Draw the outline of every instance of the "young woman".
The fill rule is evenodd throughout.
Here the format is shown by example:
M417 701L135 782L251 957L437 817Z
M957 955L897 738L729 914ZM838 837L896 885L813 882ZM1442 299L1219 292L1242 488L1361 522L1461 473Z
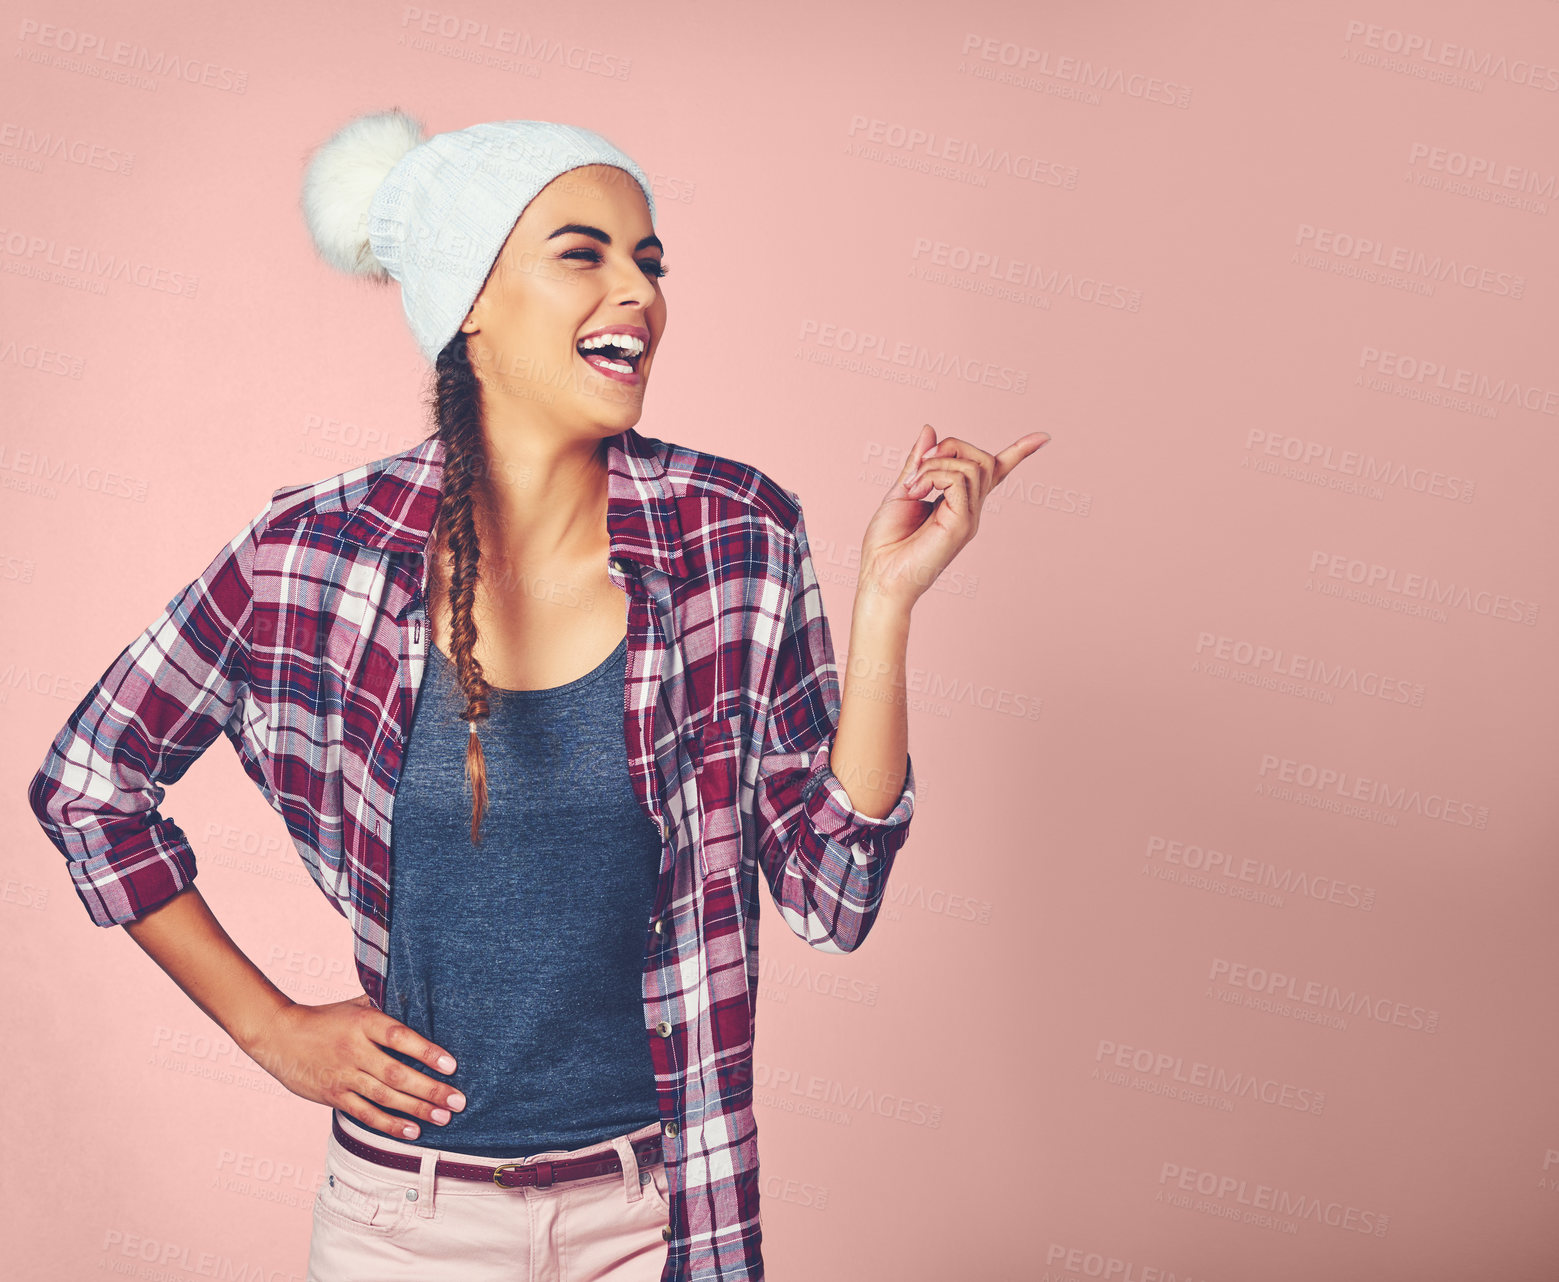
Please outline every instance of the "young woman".
M798 498L754 467L635 431L668 316L651 184L634 162L596 133L546 122L509 120L427 138L399 111L358 118L315 152L305 183L305 213L320 254L339 268L399 284L409 325L434 367L433 434L408 450L309 485L284 487L112 665L56 738L28 793L95 923L120 924L253 1059L295 1093L334 1110L308 1260L312 1282L534 1276L621 1280L763 1277L752 1073L760 872L790 929L824 952L852 951L870 931L914 808L903 677L911 607L974 534L987 492L1049 436L1030 433L997 455L924 427L864 533L844 697ZM181 830L156 810L164 791L220 733L285 822L314 881L352 925L361 996L316 1007L290 1001L233 945L194 886L195 857Z

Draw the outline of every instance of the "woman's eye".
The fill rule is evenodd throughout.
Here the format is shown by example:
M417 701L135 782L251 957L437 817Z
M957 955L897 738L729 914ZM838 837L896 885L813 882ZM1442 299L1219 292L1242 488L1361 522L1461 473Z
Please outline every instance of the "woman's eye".
M669 271L669 267L662 261L646 259L638 261L640 268L648 275L656 279L665 276ZM562 253L560 257L567 259L583 256L592 262L599 262L601 257L600 251L589 248L579 248Z

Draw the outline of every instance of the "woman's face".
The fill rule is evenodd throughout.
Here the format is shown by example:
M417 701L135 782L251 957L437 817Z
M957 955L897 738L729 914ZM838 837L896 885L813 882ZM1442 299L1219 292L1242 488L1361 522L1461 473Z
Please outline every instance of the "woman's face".
M467 348L491 416L494 402L512 401L522 419L542 418L573 434L585 426L598 436L618 433L639 421L647 379L666 322L666 303L659 285L663 249L653 230L643 190L626 170L592 164L560 174L532 200L514 226L462 328L470 335ZM641 341L638 352L608 346L581 352L581 343L599 343L602 333Z

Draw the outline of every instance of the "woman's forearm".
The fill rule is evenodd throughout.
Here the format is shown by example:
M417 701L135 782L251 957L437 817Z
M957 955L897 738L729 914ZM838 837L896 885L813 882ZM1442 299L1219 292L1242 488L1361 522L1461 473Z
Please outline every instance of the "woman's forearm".
M137 921L125 923L124 929L193 1001L231 1036L237 1046L248 1054L258 1032L278 1010L293 1004L236 945L210 911L199 890L193 884Z
M907 773L906 665L910 618L909 609L883 596L864 583L856 594L842 694L840 719L829 764L850 797L853 808L874 818L886 818L899 798Z

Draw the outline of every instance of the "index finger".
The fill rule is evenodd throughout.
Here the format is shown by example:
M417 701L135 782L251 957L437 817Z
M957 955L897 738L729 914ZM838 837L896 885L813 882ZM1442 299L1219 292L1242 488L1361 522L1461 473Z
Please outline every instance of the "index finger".
M998 481L1006 475L1020 462L1050 440L1050 434L1043 432L1034 432L1023 436L995 455L995 480Z
M388 1014L380 1011L379 1035L373 1039L385 1046L416 1059L445 1074L453 1073L457 1067L455 1058L446 1050Z

